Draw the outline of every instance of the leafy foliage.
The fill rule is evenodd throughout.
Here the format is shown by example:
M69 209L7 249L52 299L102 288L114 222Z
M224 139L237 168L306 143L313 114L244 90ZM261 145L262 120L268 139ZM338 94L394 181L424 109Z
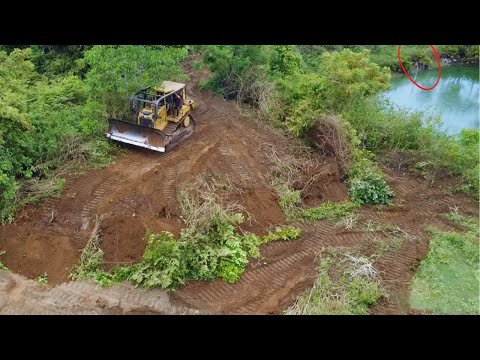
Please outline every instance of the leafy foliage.
M272 232L268 234L262 239L262 243L267 243L271 241L275 241L280 240L284 241L289 240L293 240L297 238L301 235L301 231L300 229L293 226L288 226L284 227L278 227Z
M278 46L273 46L273 56L271 60L271 69L273 73L284 75L289 75L297 72L300 68L302 60L301 55L291 46L282 45Z
M79 68L77 60L82 58L85 51L92 47L91 45L32 45L32 61L35 65L36 71L50 77L69 74L82 76L86 73Z
M369 53L367 50L357 53L345 48L342 52L324 53L321 57L321 74L326 79L325 98L326 108L336 111L341 111L344 107L355 99L366 97L388 89L389 88L390 74L387 68L382 68L369 59Z
M174 239L173 235L167 232L163 232L157 235L151 234L147 235L147 246L141 263L132 266L128 273L127 279L135 284L147 287L151 287L174 288L185 282L186 272L186 265L182 258L180 244ZM117 269L117 277L119 273Z
M419 112L413 112L396 108L378 99L372 99L353 103L344 112L345 119L354 126L362 140L360 145L376 154L387 153L391 151L403 151L412 153L425 162L431 163L434 169L447 168L454 174L463 176L463 185L458 189L479 196L478 184L479 180L479 157L478 152L480 131L476 129L463 129L459 135L451 136L444 134L440 129L440 118L428 116Z
M0 222L13 221L13 213L16 207L49 195L47 190L42 194L31 189L51 189L47 184L57 171L62 168L76 166L105 166L111 161L114 148L103 138L107 123L105 119L107 115L122 115L128 111L127 97L142 85L154 85L165 79L181 80L186 79L178 63L188 55L185 47L163 46L126 46L36 45L31 47L0 50L0 159ZM36 184L47 180L45 186Z
M13 220L13 212L16 206L25 203L25 199L19 198L19 194L30 192L23 190L23 179L46 178L50 176L52 171L67 163L85 163L89 161L105 164L110 160L109 150L104 141L99 141L96 137L103 136L103 128L98 120L98 104L88 100L84 85L78 77L71 75L49 78L35 72L35 66L31 61L32 51L29 47L23 50L15 49L9 55L0 51L0 86L2 90L0 97L0 222Z
M428 141L428 136L439 124L439 119L434 117L428 117L419 112L414 112L399 108L395 108L392 104L384 100L373 97L374 98L364 99L351 103L343 112L344 118L356 129L361 141L362 148L378 153L383 151L398 150L402 151L411 150L417 150L426 141Z
M359 152L357 159L355 159L349 170L349 194L352 201L361 204L391 204L390 198L394 196L394 194L390 189L383 176L379 168L374 165L366 154L369 153L362 151L364 152Z

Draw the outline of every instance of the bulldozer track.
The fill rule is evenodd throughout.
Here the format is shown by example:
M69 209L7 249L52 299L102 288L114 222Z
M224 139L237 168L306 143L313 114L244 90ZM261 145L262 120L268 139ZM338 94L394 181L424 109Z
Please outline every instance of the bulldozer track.
M176 170L172 168L169 168L165 174L166 175L165 180L165 185L163 188L163 195L165 198L167 203L170 205L174 204L174 203L176 199L176 187L175 183L176 177Z
M309 254L306 250L301 252L296 253L270 264L256 268L247 270L236 284L229 284L218 281L197 294L200 299L204 302L203 306L209 307L213 310L219 310L215 305L216 301L221 300L239 291L246 293L258 293L260 289L262 293L267 293L272 288L282 288L290 275L291 271L295 269L296 263ZM247 307L238 308L236 312L248 311ZM257 289L250 289L253 287ZM247 302L250 300L247 298Z
M116 188L121 188L129 178L135 178L139 177L154 167L156 162L163 154L152 153L145 154L145 156L122 173L116 173L107 178L93 193L91 200L88 203L84 204L81 212L82 226L82 230L84 231L88 229L90 225L90 221L92 214L99 204L108 195Z
M219 149L220 154L225 158L225 162L229 165L232 171L231 174L234 178L239 179L241 183L250 185L253 189L259 186L259 184L250 174L243 165L238 162L236 156L232 154L229 148L222 144Z
M61 197L50 197L45 201L41 210L41 216L48 222L51 218L52 214L55 215L56 210L59 203L61 199Z

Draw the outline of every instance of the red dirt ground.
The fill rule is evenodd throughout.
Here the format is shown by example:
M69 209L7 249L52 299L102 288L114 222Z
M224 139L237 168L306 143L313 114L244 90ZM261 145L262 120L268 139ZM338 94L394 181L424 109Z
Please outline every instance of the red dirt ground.
M108 168L91 171L81 176L67 178L66 189L62 197L49 199L39 206L28 206L18 212L15 223L0 228L0 250L7 251L1 259L11 271L33 279L46 272L52 290L67 286L68 277L90 235L96 216L100 216L101 247L105 253L104 260L108 268L120 263L136 262L142 256L145 246L144 234L148 230L155 232L166 230L178 235L182 227L177 200L178 193L199 176L209 177L215 174L228 178L236 191L230 196L254 216L255 221L242 227L259 234L272 226L286 222L267 173L267 163L261 144L269 143L280 150L290 145L290 140L273 130L259 124L240 114L234 103L224 101L209 91L198 91L196 87L201 76L188 68L192 80L188 87L189 94L198 104L193 116L197 123L196 133L168 154L160 154L141 149L133 148ZM280 313L294 301L294 297L311 284L319 253L329 245L343 247L366 254L372 251L369 240L374 236L382 237L382 233L368 232L359 227L349 231L338 229L325 221L313 224L297 223L303 230L303 235L297 241L271 243L262 247L262 260L253 260L237 284L191 281L169 297L175 305L208 313ZM456 204L463 213L478 216L478 202L464 195L446 195L444 190L453 179L441 178L433 187L424 180L392 168L386 170L389 184L398 195L392 207L364 207L358 213L358 223L364 223L370 220L377 223L395 225L414 236L415 240L405 242L397 249L378 258L376 264L390 296L371 309L373 314L411 312L406 301L409 282L420 259L425 257L428 247L428 238L423 229L428 224L444 229L455 228L440 216ZM308 205L315 205L327 200L338 201L346 199L346 186L340 179L338 167L334 160L318 156L318 161L323 162L322 173L308 189L304 201ZM42 296L51 296L44 291Z

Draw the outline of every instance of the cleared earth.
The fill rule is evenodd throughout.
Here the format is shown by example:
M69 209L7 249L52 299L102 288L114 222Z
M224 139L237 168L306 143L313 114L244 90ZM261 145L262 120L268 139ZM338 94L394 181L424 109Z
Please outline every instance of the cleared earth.
M478 206L474 199L461 195L446 195L445 190L452 180L447 177L439 179L433 186L423 179L406 174L396 163L386 169L389 185L398 194L393 206L364 207L358 211L357 225L349 231L321 221L314 224L296 223L304 232L296 241L271 243L262 247L260 260L252 260L238 283L192 281L171 294L157 289L146 291L134 288L127 284L101 289L89 282L69 282L68 277L90 235L97 217L101 219L99 233L106 266L136 262L142 257L145 247L145 232L167 230L178 235L182 227L177 201L177 193L200 176L208 177L220 176L228 179L235 189L229 200L239 202L254 219L241 228L260 234L265 233L269 227L286 223L267 172L268 160L264 150L266 146L281 150L288 148L292 140L241 115L234 103L224 101L210 92L199 92L196 87L202 76L189 69L188 93L198 103L193 115L197 123L197 132L173 151L163 154L133 148L108 168L68 177L62 197L49 199L39 206L29 206L18 212L16 223L0 228L0 249L7 251L1 259L13 273L0 270L0 313L240 313L279 314L293 302L295 296L312 284L318 257L328 246L343 247L365 255L372 255L381 243L389 240L381 225L398 227L406 240L378 255L375 260L388 296L371 309L372 313L411 313L407 301L408 285L419 261L425 257L428 249L428 237L424 231L425 226L430 225L446 230L455 230L457 226L440 216L455 207L466 214L478 216ZM312 207L327 200L340 201L347 198L346 187L341 180L338 167L334 159L317 157L322 164L321 173L310 186L304 201ZM33 278L48 273L49 286L44 286L25 278Z

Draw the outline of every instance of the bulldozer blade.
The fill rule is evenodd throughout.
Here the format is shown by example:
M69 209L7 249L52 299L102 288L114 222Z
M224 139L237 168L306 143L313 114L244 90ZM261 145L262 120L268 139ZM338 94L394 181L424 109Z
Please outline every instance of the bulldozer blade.
M165 134L164 134L158 130L115 119L108 119L109 125L109 129L106 134L107 138L121 142L138 146L160 152L165 152Z

